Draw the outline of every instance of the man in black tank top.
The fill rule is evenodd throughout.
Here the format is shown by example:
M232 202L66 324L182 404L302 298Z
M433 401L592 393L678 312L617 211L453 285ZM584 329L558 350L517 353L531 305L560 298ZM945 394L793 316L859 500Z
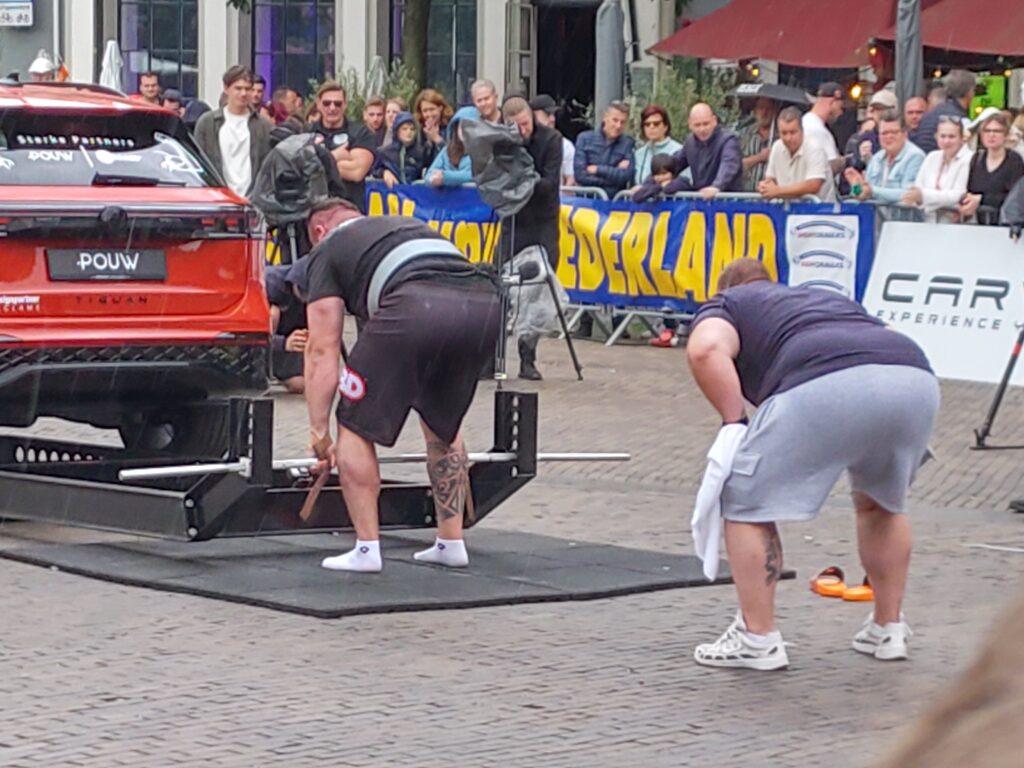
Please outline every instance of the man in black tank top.
M500 304L495 283L486 271L468 262L460 251L421 221L404 217L365 217L343 200L330 200L314 209L307 225L314 248L308 257L307 278L309 336L305 356L306 392L313 450L325 472L336 462L343 496L358 537L353 550L324 560L323 568L378 573L381 569L378 514L379 470L374 444L393 446L411 409L418 412L427 448L427 463L438 523L436 545L414 556L417 560L461 568L469 563L462 537L462 519L468 491L468 463L459 428L475 394L479 372L492 355L501 327ZM360 320L360 333L342 371L338 372L345 312ZM341 396L337 407L338 437L334 445L330 436L330 410L337 387Z

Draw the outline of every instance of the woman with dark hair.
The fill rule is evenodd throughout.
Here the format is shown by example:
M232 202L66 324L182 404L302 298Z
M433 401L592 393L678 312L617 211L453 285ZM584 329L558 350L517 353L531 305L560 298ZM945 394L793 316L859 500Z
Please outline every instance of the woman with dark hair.
M414 102L414 114L420 129L418 140L421 157L426 164L431 164L444 145L444 133L453 115L454 110L439 92L433 89L427 88L420 92Z
M1007 136L1009 132L1009 123L1002 113L996 113L984 120L979 127L980 146L971 163L967 186L967 192L960 205L961 219L966 221L977 215L978 224L998 225L998 213L1011 189L1024 174L1024 161L1019 154L1007 149Z
M459 186L473 182L472 170L470 158L465 149L460 129L460 123L463 119L480 120L479 111L474 107L462 107L452 118L448 126L448 140L426 172L425 177L427 183L433 186Z
M660 154L673 155L682 148L681 144L670 137L671 123L667 111L659 105L649 105L641 112L641 121L644 137L642 144L638 142L634 151L634 165L635 169L634 182L638 186L651 176L651 162L654 156Z

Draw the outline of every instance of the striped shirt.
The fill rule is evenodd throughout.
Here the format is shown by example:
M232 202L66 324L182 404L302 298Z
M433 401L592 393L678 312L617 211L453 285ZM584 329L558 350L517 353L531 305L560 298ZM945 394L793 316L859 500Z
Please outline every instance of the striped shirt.
M742 130L739 134L740 145L743 158L755 155L771 146L771 131L768 138L762 137L756 122ZM762 162L744 171L744 191L757 191L757 184L764 179L767 162Z

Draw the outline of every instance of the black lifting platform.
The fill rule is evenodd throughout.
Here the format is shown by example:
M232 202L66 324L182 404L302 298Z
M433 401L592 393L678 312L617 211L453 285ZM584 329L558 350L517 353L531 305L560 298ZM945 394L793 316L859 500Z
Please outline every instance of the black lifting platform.
M0 518L43 522L188 541L200 541L214 538L328 532L353 530L335 478L330 479L305 520L299 514L308 493L310 478L300 468L303 460L272 461L273 401L269 399L233 399L224 405L230 409L230 446L227 457L189 457L141 454L121 449L7 435L0 436ZM495 391L493 449L487 454L471 454L470 478L475 518L466 521L467 527L478 522L537 475L537 394ZM430 483L382 480L379 508L382 529L410 529L434 527L435 513ZM137 475L161 467L177 473L170 477L122 480L122 473L132 469ZM383 458L381 464L422 461L422 455ZM195 476L184 471L187 464L202 464ZM552 454L554 460L572 460L569 454ZM626 458L608 453L604 459Z

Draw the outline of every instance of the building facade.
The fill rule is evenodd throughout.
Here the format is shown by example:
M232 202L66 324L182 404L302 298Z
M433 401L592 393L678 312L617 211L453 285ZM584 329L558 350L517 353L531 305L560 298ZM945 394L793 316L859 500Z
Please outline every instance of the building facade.
M35 22L31 28L0 29L0 63L7 73L20 70L23 76L39 48L57 52L76 80L98 81L107 40L118 42L123 62L122 74L125 91L134 92L141 72L158 72L163 86L180 88L185 95L215 103L221 91L220 76L232 64L245 63L267 79L270 88L284 83L306 93L309 82L349 68L364 76L376 60L386 62L402 55L402 0L249 0L252 12L242 13L222 0L34 0ZM457 101L464 101L473 78L486 77L502 88L532 95L541 92L586 103L593 92L594 19L601 0L432 0L427 45L427 82ZM644 51L672 29L675 0L621 0L628 19L624 34L635 74L642 77L657 65Z

